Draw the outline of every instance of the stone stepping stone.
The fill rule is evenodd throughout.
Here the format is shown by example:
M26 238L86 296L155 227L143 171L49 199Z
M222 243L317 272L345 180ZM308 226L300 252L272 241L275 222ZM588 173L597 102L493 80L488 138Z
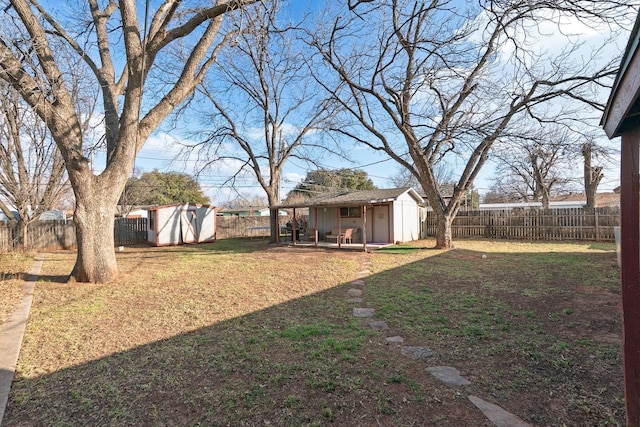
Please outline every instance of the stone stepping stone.
M416 360L428 357L435 355L435 352L425 347L407 346L401 346L401 353L405 356L410 358Z
M371 317L375 314L375 310L371 308L354 308L353 311L353 315L356 317Z
M475 406L479 408L488 419L495 424L496 427L532 427L531 425L525 422L518 417L508 412L496 405L487 402L475 396L471 395L467 397Z
M387 337L386 340L387 342L392 343L400 343L404 342L404 341L403 337L399 336L394 336L390 337Z
M363 302L363 298L359 297L356 297L352 298L348 298L346 301L350 303L361 303Z
M364 270L358 273L359 278L362 278L367 277L372 274L370 270Z
M376 321L369 323L369 325L372 329L379 330L385 330L389 329L389 327L386 322L382 321Z
M426 368L426 371L430 373L440 380L445 384L452 387L467 385L472 384L468 380L461 376L459 372L456 368L444 366L438 366Z
M359 280L356 280L352 282L351 281L351 285L365 285L365 281L361 279L357 279Z
M359 289L352 289L354 288L347 290L347 294L351 297L360 297L363 295L363 291Z

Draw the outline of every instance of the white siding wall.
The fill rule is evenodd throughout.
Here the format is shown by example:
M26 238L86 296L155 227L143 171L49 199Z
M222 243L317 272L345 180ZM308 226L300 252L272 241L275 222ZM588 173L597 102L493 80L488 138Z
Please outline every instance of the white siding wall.
M215 209L211 207L202 206L197 208L197 217L199 234L198 238L198 242L210 242L215 240L215 222L216 220Z
M392 237L394 242L399 241L404 242L416 240L420 239L419 207L416 201L409 194L405 193L396 200L393 205L393 216L392 214L393 233Z
M175 245L180 243L180 233L181 229L180 224L180 216L181 206L171 206L167 207L164 207L157 210L158 214L157 216L158 238L157 245Z

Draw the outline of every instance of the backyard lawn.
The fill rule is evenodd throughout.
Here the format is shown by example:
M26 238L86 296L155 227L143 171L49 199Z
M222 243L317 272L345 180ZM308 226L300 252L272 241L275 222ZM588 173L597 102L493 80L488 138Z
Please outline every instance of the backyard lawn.
M111 285L66 284L76 253L46 253L3 426L130 425L276 426L319 425L360 426L493 426L467 398L471 394L496 404L535 426L623 426L624 414L618 267L613 243L536 243L472 240L456 241L456 249L446 252L430 249L435 241L421 241L370 253L269 246L265 240L227 239L212 244L162 248L128 248L117 256L123 278ZM425 371L428 366L455 366L471 385L448 387ZM406 346L426 346L436 354L415 360L403 355L398 344L387 342L386 337L401 336ZM353 308L375 308L373 318L354 317ZM349 289L362 289L363 303L348 302ZM368 325L373 321L385 321L389 330L375 330ZM366 273L365 285L350 283Z

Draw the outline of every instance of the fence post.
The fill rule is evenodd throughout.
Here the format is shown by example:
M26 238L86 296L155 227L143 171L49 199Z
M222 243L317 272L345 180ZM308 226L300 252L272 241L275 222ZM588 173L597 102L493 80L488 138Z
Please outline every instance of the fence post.
M600 236L599 221L598 208L594 208L595 222L595 237L596 241L600 241Z

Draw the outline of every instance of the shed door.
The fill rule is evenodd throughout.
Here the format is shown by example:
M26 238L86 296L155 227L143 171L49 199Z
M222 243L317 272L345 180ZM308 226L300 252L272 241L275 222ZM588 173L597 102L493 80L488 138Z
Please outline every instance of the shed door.
M181 211L181 218L180 222L181 228L181 237L183 243L192 243L197 242L197 217L195 209L185 209Z
M376 243L385 243L390 242L390 228L389 205L377 205L372 207L372 241Z

